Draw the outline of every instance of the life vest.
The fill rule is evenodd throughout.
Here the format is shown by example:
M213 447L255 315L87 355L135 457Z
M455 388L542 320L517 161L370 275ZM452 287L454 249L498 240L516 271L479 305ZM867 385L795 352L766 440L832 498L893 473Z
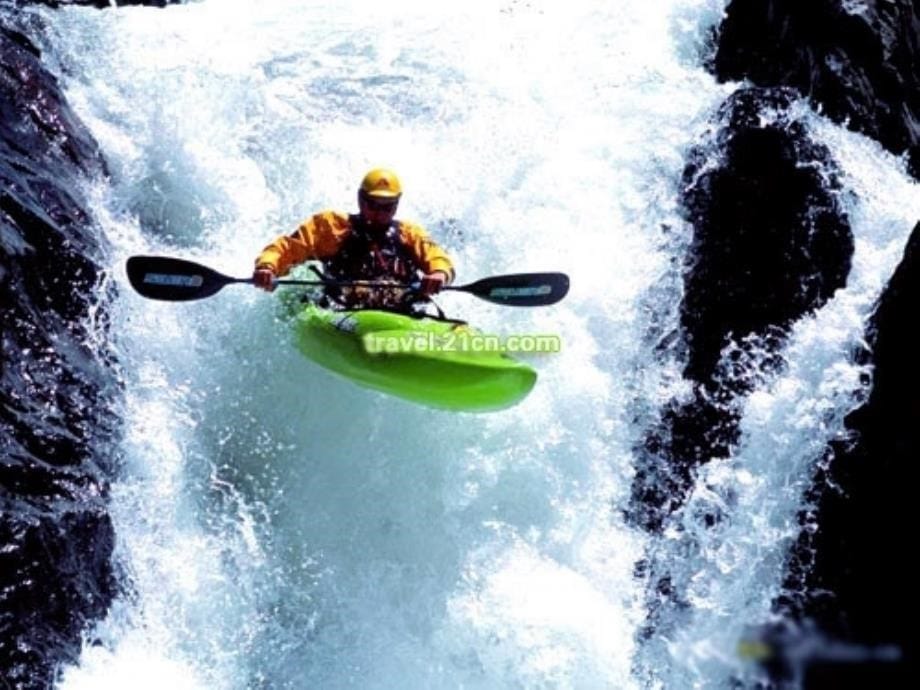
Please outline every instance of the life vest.
M402 241L400 222L394 220L382 235L371 235L365 222L357 214L349 215L350 232L335 255L322 261L325 278L337 281L362 281L389 282L405 285L415 280L421 268L412 254ZM397 309L409 308L405 300L409 297L404 289L340 288L330 285L325 292L332 300L346 307L358 306Z

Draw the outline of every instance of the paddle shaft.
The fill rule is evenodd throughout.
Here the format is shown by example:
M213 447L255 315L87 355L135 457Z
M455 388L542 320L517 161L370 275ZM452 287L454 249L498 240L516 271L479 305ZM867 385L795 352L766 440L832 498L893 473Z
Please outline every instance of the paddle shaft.
M169 301L186 301L209 297L229 284L255 284L254 277L240 278L224 275L206 266L182 259L151 256L131 256L126 265L129 281L136 291L145 297ZM568 293L569 277L561 273L521 273L483 278L473 283L457 286L443 286L441 290L452 290L468 293L491 302L507 306L542 306L557 303ZM300 280L292 279L280 280L275 278L272 285L283 285L335 287L363 287L375 289L399 289L418 290L419 284L402 284L371 281Z
M408 284L376 282L372 281L341 281L327 280L323 281L315 280L281 279L275 277L272 281L272 286L312 286L335 287L399 288L416 291L419 287L419 283ZM467 292L471 294L476 294L475 289L479 283L471 283L463 285L442 285L441 291L452 291ZM223 276L225 285L232 284L255 284L254 278L239 278L227 276Z

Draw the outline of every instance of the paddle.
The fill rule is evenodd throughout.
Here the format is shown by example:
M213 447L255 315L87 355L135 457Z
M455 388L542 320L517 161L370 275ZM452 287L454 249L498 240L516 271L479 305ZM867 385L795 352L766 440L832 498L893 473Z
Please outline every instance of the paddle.
M227 285L237 283L253 284L253 278L236 278L224 275L203 265L178 258L150 256L132 256L127 261L127 274L132 287L144 297L169 301L189 301L211 296ZM510 306L541 306L553 304L564 298L569 288L569 277L562 273L529 273L497 276L482 279L468 285L446 286L441 289L465 292L494 303ZM306 280L276 280L277 285L324 286L386 288L393 288L394 284L364 281L337 282Z

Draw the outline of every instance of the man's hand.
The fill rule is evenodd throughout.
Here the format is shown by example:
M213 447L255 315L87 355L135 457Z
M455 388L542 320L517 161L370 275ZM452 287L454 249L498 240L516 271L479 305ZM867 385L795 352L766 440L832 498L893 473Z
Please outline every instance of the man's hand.
M254 285L258 288L271 292L275 289L275 274L271 269L263 267L255 269L253 276Z
M449 280L449 276L443 271L438 270L423 276L419 287L419 291L423 296L428 297L438 293Z

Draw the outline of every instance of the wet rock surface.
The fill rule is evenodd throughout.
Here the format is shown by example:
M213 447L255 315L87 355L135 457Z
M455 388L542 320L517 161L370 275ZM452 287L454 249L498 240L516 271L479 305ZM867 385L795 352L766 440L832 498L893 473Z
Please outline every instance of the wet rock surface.
M796 97L790 90L749 88L737 92L723 105L712 141L702 142L690 155L684 175L683 206L694 235L687 259L680 326L687 350L684 376L695 384L690 400L673 400L661 413L661 423L649 431L641 448L633 491L633 518L654 532L683 501L692 484L696 467L714 458L729 456L738 439L739 403L765 376L783 365L779 352L790 326L805 314L820 308L845 282L853 250L852 231L838 200L837 170L827 149L811 140L803 126L786 113Z
M101 353L98 338L104 331L104 300L100 286L101 234L87 211L81 188L86 179L103 175L106 169L95 142L64 101L55 79L42 67L39 52L26 37L7 27L0 27L0 305L0 614L0 664L5 688L48 688L59 662L77 658L81 634L88 623L104 614L115 591L111 555L114 536L106 508L107 484L114 471L110 441L116 424L112 408L118 390L113 366Z
M735 403L761 374L783 365L778 353L791 320L823 303L846 280L852 245L845 218L834 203L835 165L824 150L804 139L795 126L780 126L792 100L803 98L835 121L871 137L893 153L906 156L910 174L920 174L920 5L908 0L814 0L734 0L719 31L711 68L719 79L748 82L731 100L742 98L719 135L722 158L714 172L703 172L696 161L705 144L690 156L683 201L695 233L686 271L681 326L687 349L685 375L695 383L693 399L674 402L661 412L661 424L647 435L633 492L633 518L655 531L680 504L699 464L727 455L737 438ZM870 400L846 420L853 439L832 446L809 494L813 505L801 515L803 533L789 560L785 590L774 606L785 618L770 669L770 687L914 687L918 682L909 553L913 464L918 456L918 370L910 331L920 296L920 229L916 229L902 263L881 298L867 335L871 348L861 356L875 366ZM666 573L643 563L653 574L649 600L681 602ZM801 166L823 170L827 180L817 190ZM900 659L871 660L878 650L897 650ZM744 113L769 110L758 124ZM806 227L820 231L805 242Z
M789 86L809 99L813 105L834 120L871 137L896 154L907 154L913 176L920 177L920 4L910 0L735 0L727 6L727 15L719 30L718 45L712 67L719 80L747 80L760 87Z
M892 646L900 650L900 662L883 661L857 665L818 663L808 670L808 687L860 688L871 687L913 687L917 680L917 624L913 614L917 594L911 550L915 517L915 464L920 456L920 366L916 354L914 322L920 302L920 226L918 222L898 268L876 306L867 333L868 351L862 354L874 363L871 393L866 403L849 415L845 423L852 436L847 442L837 442L829 450L829 461L818 475L810 496L814 507L801 515L804 529L790 560L784 595L776 602L777 610L796 622L813 624L833 639L859 645L864 651Z

